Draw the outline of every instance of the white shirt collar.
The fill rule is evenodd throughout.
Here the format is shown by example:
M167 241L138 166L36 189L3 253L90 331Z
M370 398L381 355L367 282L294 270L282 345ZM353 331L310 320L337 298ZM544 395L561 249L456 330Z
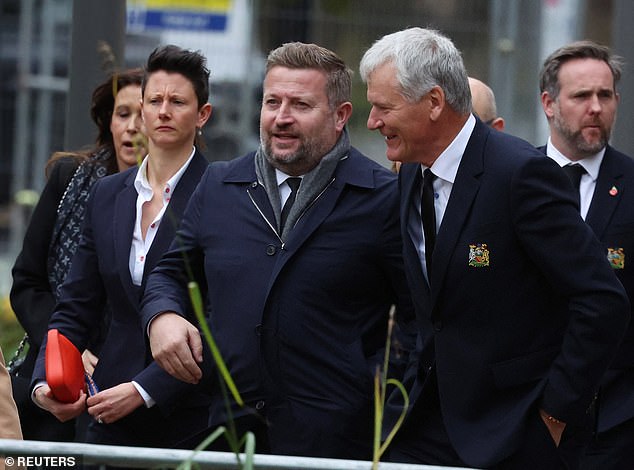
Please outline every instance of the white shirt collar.
M593 181L596 181L602 161L605 153L606 147L605 147L596 154L586 158L576 161L572 161L564 155L553 145L551 137L549 137L546 150L546 154L562 167L572 163L579 163L586 171Z
M275 169L276 179L278 187L279 187L291 176L287 174L276 168ZM301 175L299 177L301 178L305 175Z
M289 176L290 175L288 175L276 168L275 169L275 173L278 187L284 183Z
M460 131L449 145L432 164L432 170L435 176L453 184L455 179L462 156L463 155L476 123L474 116L470 115Z
M144 159L140 166L135 178L134 186L138 194L149 192L152 195L152 189L147 176L148 155ZM163 192L163 197L168 201L181 178L194 156L196 150L195 145L188 159L181 167L167 182Z

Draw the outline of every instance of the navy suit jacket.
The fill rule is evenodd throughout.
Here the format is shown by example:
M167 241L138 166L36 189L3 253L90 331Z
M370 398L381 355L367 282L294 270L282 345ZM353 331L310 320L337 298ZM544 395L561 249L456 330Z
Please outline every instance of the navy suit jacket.
M603 245L604 253L611 249L623 249L623 265L616 262L612 264L619 279L625 288L630 299L634 299L634 268L630 256L634 257L634 162L631 158L608 145L601 164L595 189L585 222L590 226ZM602 383L598 408L598 431L604 432L634 417L634 322L631 322L624 339ZM539 148L545 154L546 146Z
M402 248L398 220L398 189L395 175L352 149L347 157L339 162L332 181L302 215L284 243L278 237L273 210L263 185L257 181L253 153L232 161L212 163L191 200L172 251L168 252L149 278L142 309L145 324L160 311L183 312L187 301L182 253L186 254L209 296L207 319L234 381L245 401L266 415L272 453L350 458L371 458L373 377L385 336L390 305L400 302L403 316L410 302L402 266ZM218 388L214 388L213 420L218 424L226 420ZM236 417L248 411L235 409Z
M129 256L136 215L137 194L134 184L137 168L107 177L96 183L89 201L80 244L48 328L57 328L75 344L80 351L84 350L91 330L99 324L105 303L111 305L112 319L93 377L100 391L125 382L137 381L157 403L150 410L143 406L128 416L112 424L101 425L93 422L98 434L115 435L120 442L132 445L166 446L174 445L207 427L208 398L195 387L174 379L153 362L138 315L139 303L147 276L170 245L185 207L208 163L202 154L196 153L177 185L146 259L142 286L135 286L132 282L129 269ZM44 357L46 344L44 340L34 372L34 382L45 378Z
M418 364L413 363L411 397L415 402L425 385L428 371L435 367L437 382L427 380L426 384L437 386L443 418L452 445L467 466L490 467L514 452L523 438L530 413L537 413L538 406L570 424L582 423L604 373L629 320L629 303L595 236L581 218L569 182L554 162L529 144L513 136L494 131L478 120L461 160L444 217L439 228L433 257L431 290L423 275L420 260L408 231L414 198L418 193L415 183L420 164L404 164L401 168L401 223L406 271L419 322L422 348Z

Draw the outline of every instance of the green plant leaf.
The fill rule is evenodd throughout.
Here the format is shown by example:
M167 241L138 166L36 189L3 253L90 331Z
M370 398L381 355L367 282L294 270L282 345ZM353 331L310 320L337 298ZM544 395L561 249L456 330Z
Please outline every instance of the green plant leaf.
M215 362L219 370L221 375L235 400L240 406L244 406L244 402L228 370L207 323L205 319L202 299L198 285L195 281L188 282L188 289L190 294L190 298L197 318L203 332L203 334L211 350Z
M246 439L245 444L245 462L243 468L245 470L253 470L254 466L254 462L255 446L256 443L254 434L250 431L245 434Z
M401 427L407 413L409 406L409 397L407 392L405 388L401 382L395 379L388 379L387 383L394 385L399 389L403 397L404 401L403 409L401 411L399 418L388 435L386 439L383 444L379 450L380 453L379 456L383 454L393 439L397 432Z
M192 468L193 460L197 454L205 449L220 436L226 433L226 427L220 426L211 434L196 447L189 458L178 466L178 470L188 470Z

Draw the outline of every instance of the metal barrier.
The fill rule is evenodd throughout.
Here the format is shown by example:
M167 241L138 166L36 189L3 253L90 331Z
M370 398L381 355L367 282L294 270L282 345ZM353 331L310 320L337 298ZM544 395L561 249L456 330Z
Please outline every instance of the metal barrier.
M0 455L9 464L24 465L27 457L32 457L28 463L32 466L46 466L46 459L60 468L75 466L79 464L121 466L136 468L175 468L192 456L192 451L160 448L112 446L78 443L0 439ZM283 469L306 470L370 470L372 463L366 461L269 455L255 454L254 459L254 467L258 470L279 470ZM201 451L191 460L199 469L238 469L236 457L234 453ZM380 470L459 470L455 467L443 467L424 465L381 463ZM51 460L62 456L63 460Z

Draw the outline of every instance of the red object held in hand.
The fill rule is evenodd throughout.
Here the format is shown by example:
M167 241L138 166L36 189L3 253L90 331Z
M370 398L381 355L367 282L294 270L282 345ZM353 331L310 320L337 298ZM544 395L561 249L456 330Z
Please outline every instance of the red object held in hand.
M45 356L46 380L55 398L59 401L67 403L75 402L79 397L81 391L85 389L84 370L80 352L73 344L72 342L56 329L51 329L48 332Z

